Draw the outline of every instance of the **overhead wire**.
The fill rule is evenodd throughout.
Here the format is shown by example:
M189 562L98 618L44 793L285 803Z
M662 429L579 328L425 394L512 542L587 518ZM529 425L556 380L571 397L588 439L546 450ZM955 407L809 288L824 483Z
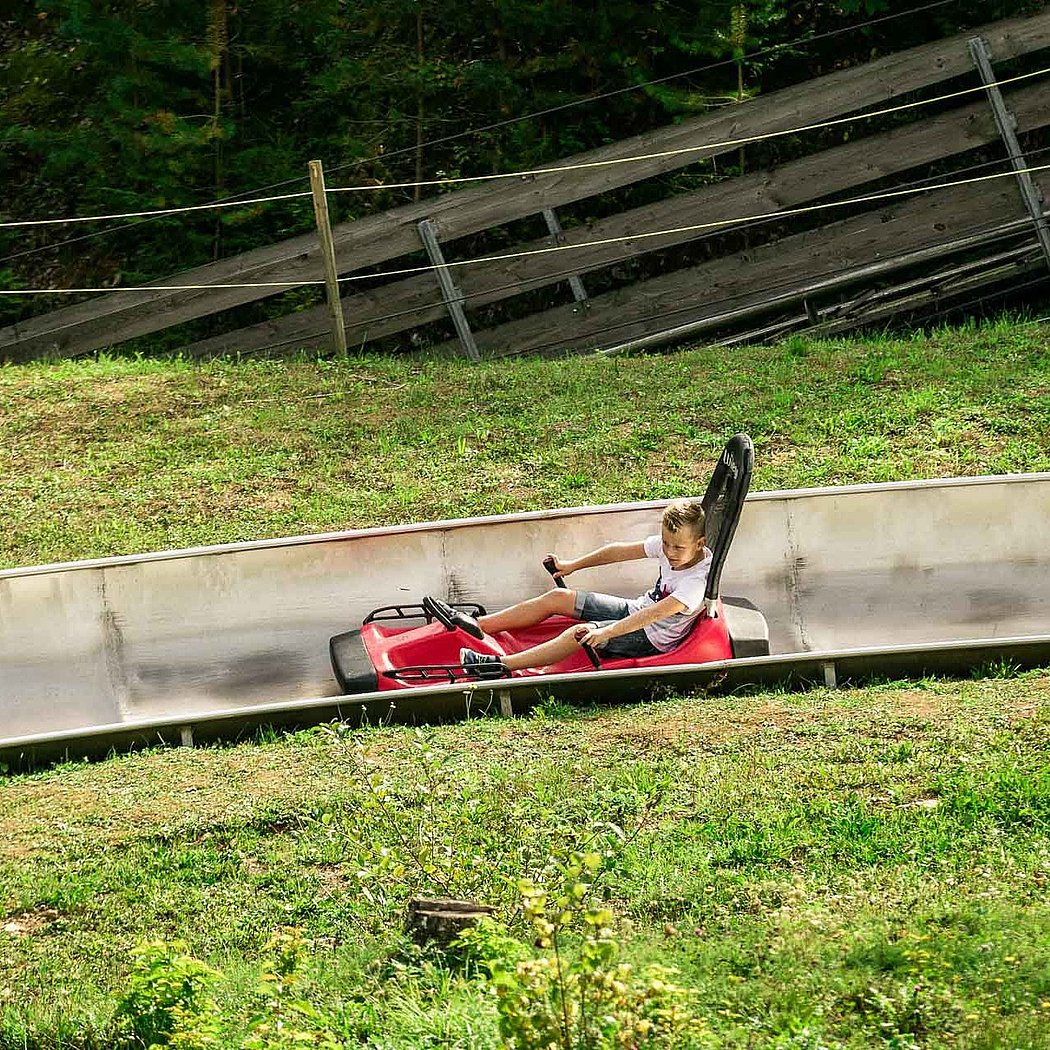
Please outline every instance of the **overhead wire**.
M783 137L832 128L844 124L887 116L916 108L953 100L974 93L988 91L988 86L982 83L929 99L919 100L865 113L855 113L847 116L756 135L703 143L698 145L623 157L511 172L395 184L385 184L374 188L395 189L441 186L507 179L531 179L539 176L637 163L712 150L726 151L738 147ZM1050 66L996 82L996 86L1005 86L1050 73ZM373 188L368 186L328 187L329 193L356 192Z
M948 244L978 236L982 233L999 229L1003 225L998 222L972 224L953 232L951 239L943 243ZM287 339L258 348L260 353L314 338L329 335L331 331L330 325L306 333L299 333ZM1024 235L1029 219L1017 219L1008 229L1004 229L985 243L990 244ZM728 294L714 299L706 298L707 305L717 305L748 297L754 290L750 288L745 291ZM418 312L417 308L391 312L368 320L371 325L378 325L385 321ZM652 319L661 319L686 313L694 308L690 304L654 315ZM788 278L781 282L766 286L766 291L774 291L784 288L796 288L796 282ZM577 269L567 269L548 276L553 283L578 273ZM636 322L627 321L597 330L594 334L604 334ZM46 334L53 335L69 328L75 328L80 322L73 322L49 330ZM915 248L894 256L884 257L882 261L893 259L904 259L915 254ZM841 272L839 267L812 275L818 278L831 277ZM558 344L542 344L524 349L520 353L532 352L536 349L544 349ZM491 293L491 289L483 292L465 294L463 298L467 300ZM775 220L778 213L773 213L758 223ZM514 283L494 290L505 290L518 286ZM978 168L988 165L976 165L972 167ZM317 284L323 282L311 282Z
M577 99L557 106L441 137L382 155L384 160L437 145L585 105L589 105L620 95L736 64L736 58L717 61L698 67L600 94ZM740 61L753 61L789 48L803 47L903 17L909 17L954 3L959 0L936 0L930 3L818 34L801 41L791 41L744 54ZM129 213L128 217L139 217L140 221L64 240L52 245L45 245L0 257L0 263L116 232L173 213L169 211ZM197 207L231 206L252 203L244 197L302 181L308 176L298 176L227 196ZM360 166L361 161L354 161L328 168L329 174L351 167Z
M712 62L705 65L592 96L588 96L549 108L424 142L423 149L472 135L480 134L532 119L537 119L580 106L589 105L628 93L737 64L736 57ZM790 41L743 54L740 61L744 62L753 61L789 48L801 48L898 18L909 17L954 3L960 0L935 0L935 2L828 31L799 41ZM419 147L409 146L383 155L384 160L401 155L415 153ZM353 161L327 169L331 173L360 165L361 161Z
M515 281L474 292L461 292L461 303L468 304L476 298L495 296L504 291L512 291L521 285L522 281ZM418 305L369 318L368 324L375 325L420 313ZM543 275L543 284L534 287L548 287L564 279L581 275L577 267L570 268ZM328 334L331 328L325 327L309 333L301 333L284 341L268 344L269 349L291 344L300 340ZM1003 157L965 167L952 172L953 175L982 170L1005 163ZM777 220L781 213L773 213L747 226L750 231ZM972 231L996 228L1000 223L965 227L956 233L956 237L966 235ZM944 176L935 176L911 181L901 188L923 185ZM1028 158L1050 152L1050 146L1027 152ZM1016 230L1006 236L1017 236ZM786 282L789 287L792 282Z
M778 299L785 304L799 296L797 280L786 279L762 286L762 292L772 296L768 302L770 309L776 309ZM298 334L282 341L257 348L258 354L332 334L329 326L312 331ZM705 297L704 304L708 307L722 306L754 296L756 289L750 285L748 289L715 297ZM967 236L975 237L998 228L998 223L972 225L955 232L950 240L942 243L948 245ZM695 311L697 305L689 304L646 316L647 321L668 319ZM634 318L587 332L583 340L590 341L597 337L638 323L638 319ZM565 346L565 338L534 344L515 351L516 356ZM976 247L987 246L1023 236L1024 228L1014 228L989 238ZM842 273L840 266L833 269L807 275L813 280L832 278ZM406 310L372 319L369 323L375 325L414 312ZM881 258L882 262L897 260L905 261L916 254L916 249ZM789 290L796 294L780 296L773 293ZM241 351L247 356L257 351ZM566 271L562 276L569 276L573 271Z
M796 280L785 279L781 282L763 286L762 291L767 294L788 290L789 294L775 294L760 304L756 304L756 310L768 306L772 311L780 304L785 305L801 296ZM591 343L600 337L637 324L640 318L631 318L588 331L582 338ZM643 319L648 323L678 317L695 311L696 305L690 304L648 315ZM705 299L705 306L723 306L754 295L755 289L751 287L745 290L714 298ZM514 356L561 348L566 344L564 338L532 344L515 351ZM1016 238L1023 235L1023 229L1014 229L986 240L985 245ZM841 267L808 276L818 282L823 278L833 278L842 272ZM917 254L915 249L888 258L904 260ZM971 227L959 232L977 236L983 227ZM697 323L703 323L713 318L698 318ZM994 223L985 228L989 230L996 228ZM955 235L946 245L957 239ZM1033 244L1032 251L1039 250ZM819 289L813 294L821 294ZM726 318L728 324L732 319Z
M637 163L715 150L723 151L742 146L788 136L823 130L845 124L887 116L925 106L929 106L988 90L989 85L979 84L928 99L918 100L872 111L750 136L739 137L673 149L623 157L499 173L397 183L365 184L343 187L327 187L326 193L367 192L395 189L408 189L460 185L513 179L522 180L548 175ZM144 217L155 217L267 203L311 196L311 191L213 204L196 205L174 208L49 219L0 221L0 229L23 229L49 225L82 223ZM1003 87L1050 73L1050 66L996 81L994 86Z
M877 202L1008 178L1016 179L1018 175L1014 170L923 186L914 186L814 204L669 228L532 249L525 251L494 254L468 259L447 261L442 265L447 269L527 258L540 255L573 251L629 241L635 241L742 225L777 218L784 218L827 210ZM0 289L0 295L119 293L160 293L178 291L260 288L286 288L325 284L323 279L298 279L294 281L228 282L205 284L167 284L106 288L32 289ZM340 285L376 279L411 275L439 269L434 263L361 274L352 274L338 278ZM1050 170L1050 164L1027 167L1028 174Z
M1004 230L1002 222L975 223L952 232L951 238L943 243L948 244L968 240L990 231L1001 231L983 243L992 244L1002 240L1023 236L1029 223L1028 219L1019 219ZM312 331L296 333L288 338L258 348L260 353L330 334L331 328L327 325ZM368 318L368 326L378 326L384 322L419 313L419 307L407 308ZM519 281L474 292L463 293L461 302L466 303L473 299L515 289L521 285ZM569 277L579 275L579 269L570 268L543 275L543 287L547 287ZM752 295L755 289L749 288L746 292L733 293L714 299L706 298L705 302L709 305L732 301ZM880 257L882 262L915 256L916 248L894 255ZM767 286L767 290L797 287L797 281L788 279L776 284ZM693 306L686 306L655 316L662 317L690 311ZM839 274L840 268L810 275L818 279ZM763 222L773 221L778 216L776 212L766 219L747 228L752 230ZM974 169L988 167L987 163L980 165L972 165ZM432 319L422 324L437 323L438 319ZM369 328L365 328L366 341ZM965 244L960 250L967 250Z

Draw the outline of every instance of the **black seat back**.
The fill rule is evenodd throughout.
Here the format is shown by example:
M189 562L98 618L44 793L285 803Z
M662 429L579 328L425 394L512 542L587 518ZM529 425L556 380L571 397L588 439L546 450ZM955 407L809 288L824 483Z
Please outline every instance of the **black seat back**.
M738 433L728 442L714 471L702 501L706 519L706 543L713 553L713 561L708 576L705 598L709 614L713 612L713 605L719 595L721 572L732 541L749 487L753 469L754 455L752 442L748 434Z

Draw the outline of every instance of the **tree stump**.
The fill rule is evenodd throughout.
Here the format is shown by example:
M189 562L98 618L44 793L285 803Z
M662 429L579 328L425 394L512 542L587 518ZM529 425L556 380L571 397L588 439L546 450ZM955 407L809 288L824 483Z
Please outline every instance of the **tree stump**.
M493 907L474 902L449 899L429 899L415 898L409 901L404 930L418 946L434 942L445 948L464 930L475 924L480 917L493 914Z

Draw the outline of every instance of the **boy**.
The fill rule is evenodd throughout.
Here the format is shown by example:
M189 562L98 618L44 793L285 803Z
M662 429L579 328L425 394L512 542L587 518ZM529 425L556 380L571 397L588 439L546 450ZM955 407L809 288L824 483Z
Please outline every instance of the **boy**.
M657 559L661 571L654 589L632 600L581 590L556 588L501 611L478 618L477 627L488 633L532 626L558 613L590 622L575 625L549 641L502 658L465 648L460 651L460 662L481 677L533 667L548 666L566 658L587 643L610 657L642 657L670 651L680 644L701 612L712 553L705 545L705 520L701 500L678 500L667 507L663 513L661 535L653 535L640 542L613 542L575 559L563 560L554 556L555 577L560 579L580 569L642 558Z

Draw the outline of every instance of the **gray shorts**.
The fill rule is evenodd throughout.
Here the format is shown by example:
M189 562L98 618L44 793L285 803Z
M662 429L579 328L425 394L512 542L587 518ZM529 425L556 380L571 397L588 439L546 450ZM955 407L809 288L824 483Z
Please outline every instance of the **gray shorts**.
M626 618L630 613L628 602L623 598L602 593L579 590L576 594L574 613L576 617L602 627ZM600 654L609 657L633 658L657 655L661 652L651 643L643 628L612 639L600 648Z

